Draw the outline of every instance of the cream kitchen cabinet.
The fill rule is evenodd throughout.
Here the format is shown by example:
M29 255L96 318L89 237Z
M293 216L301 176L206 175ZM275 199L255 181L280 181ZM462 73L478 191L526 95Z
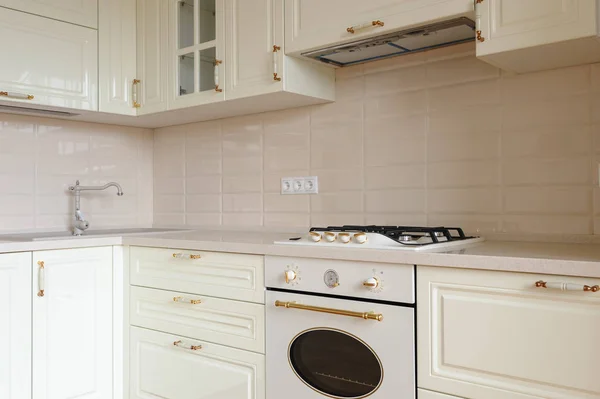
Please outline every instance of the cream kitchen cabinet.
M225 398L230 399L265 399L265 364L263 355L258 354L215 344L149 330L132 327L130 334L130 360L131 364L130 387L130 399L147 399L152 398L179 399L189 398L200 399Z
M76 249L34 252L33 257L33 395L33 399L72 399L113 398L113 280L112 247Z
M373 0L369 1L359 0L285 0L285 26L286 54L299 54L308 50L329 46L417 25L421 25L449 18L467 16L473 18L473 0Z
M473 399L596 399L600 397L600 382L597 364L600 357L600 341L597 336L600 329L600 291L596 291L600 281L584 278L467 270L462 269L417 267L418 295L417 301L418 341L418 388Z
M11 399L31 398L31 302L31 253L19 253L17 254L0 254L0 398Z
M97 31L92 29L5 8L0 7L0 50L4 61L0 73L0 103L17 106L21 103L86 110L98 110Z
M98 0L0 0L0 7L5 7L45 17L78 25L89 27L94 29L98 27Z
M557 68L600 61L600 41L598 40L599 24L598 4L597 0L500 0L485 0L476 2L477 36L477 56L483 60L504 69L520 73Z

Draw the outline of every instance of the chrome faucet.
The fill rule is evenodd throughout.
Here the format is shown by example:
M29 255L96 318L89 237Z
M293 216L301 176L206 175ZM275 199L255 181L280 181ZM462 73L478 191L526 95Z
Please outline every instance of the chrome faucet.
M79 180L77 180L75 186L69 186L69 191L74 192L75 196L75 220L73 226L73 236L81 236L89 227L89 222L85 220L83 215L81 211L80 202L80 195L81 191L99 191L104 190L110 187L116 187L118 196L123 196L123 191L121 187L118 183L112 182L106 184L102 186L81 186Z

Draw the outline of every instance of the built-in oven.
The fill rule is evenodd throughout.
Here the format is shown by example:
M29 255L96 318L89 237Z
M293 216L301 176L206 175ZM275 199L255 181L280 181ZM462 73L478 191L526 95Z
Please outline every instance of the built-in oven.
M271 257L267 264L267 399L371 398L375 399L416 398L415 365L415 331L414 292L405 292L406 302L386 301L385 293L394 289L408 289L414 291L414 267L406 265L375 265L368 263ZM399 273L389 267L406 268ZM394 282L397 277L407 280L402 282Z

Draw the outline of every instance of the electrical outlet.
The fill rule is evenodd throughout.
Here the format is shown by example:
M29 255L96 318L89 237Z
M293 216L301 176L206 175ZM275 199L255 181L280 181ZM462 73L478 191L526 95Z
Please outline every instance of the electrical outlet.
M310 176L308 177L286 177L281 179L281 194L285 195L308 194L318 194L318 176Z

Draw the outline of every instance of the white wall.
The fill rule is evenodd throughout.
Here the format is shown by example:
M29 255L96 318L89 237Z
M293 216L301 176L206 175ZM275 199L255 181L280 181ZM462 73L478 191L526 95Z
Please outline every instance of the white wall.
M87 192L82 195L82 210L94 228L112 226L148 226L152 224L152 200L153 134L151 130L23 116L0 114L0 231L11 231L35 229L67 229L72 218L73 198L66 188L78 179L85 185L100 185L112 180L122 184L125 195L118 198L113 188L103 192Z

